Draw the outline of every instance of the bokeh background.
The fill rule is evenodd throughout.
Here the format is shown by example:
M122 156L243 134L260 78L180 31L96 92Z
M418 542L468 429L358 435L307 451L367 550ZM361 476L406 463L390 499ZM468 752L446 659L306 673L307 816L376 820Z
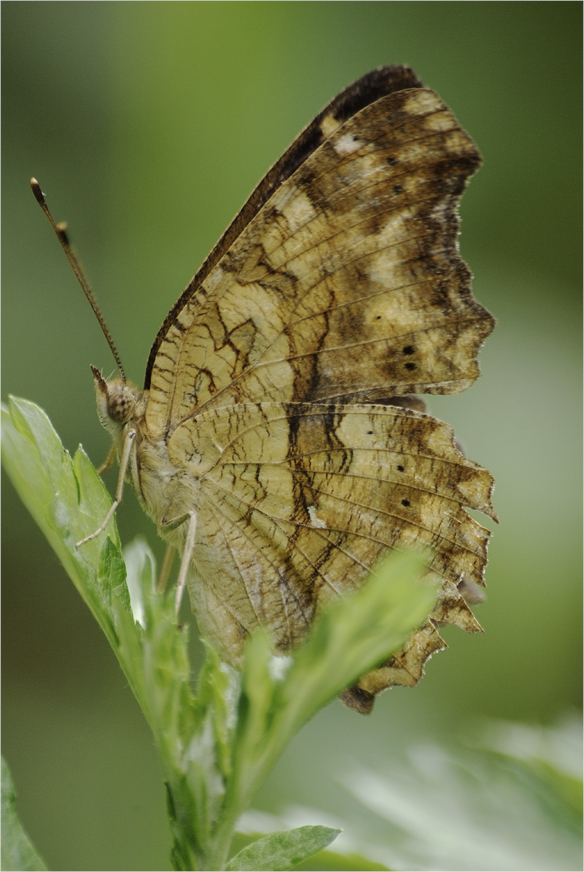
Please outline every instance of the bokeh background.
M429 662L423 682L414 690L397 689L383 695L368 720L334 702L298 736L257 798L256 807L278 812L292 802L351 815L349 801L336 781L352 761L385 766L416 739L457 742L483 717L545 723L579 707L581 690L581 509L580 210L581 4L570 2L329 2L325 3L219 2L11 2L2 6L3 168L3 391L34 400L46 410L70 451L80 442L97 463L109 447L95 414L90 362L112 373L114 366L101 333L27 184L31 174L39 179L57 220L66 219L130 377L141 385L149 348L171 305L258 180L305 124L344 86L379 64L406 62L443 97L479 145L486 162L463 198L461 249L475 274L475 294L498 318L498 327L481 354L482 378L463 395L431 400L431 411L452 423L470 456L496 476L495 504L501 520L491 543L487 602L476 611L487 633L469 638L453 627L444 631L451 648ZM17 785L22 820L51 869L168 869L169 840L161 777L148 729L105 641L55 558L5 480L3 492L3 745ZM140 531L158 548L156 533L129 493L117 517L124 542Z

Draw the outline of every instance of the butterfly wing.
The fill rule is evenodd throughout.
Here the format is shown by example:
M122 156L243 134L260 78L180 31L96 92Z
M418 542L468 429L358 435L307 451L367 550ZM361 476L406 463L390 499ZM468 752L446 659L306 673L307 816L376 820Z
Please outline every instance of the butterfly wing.
M467 514L465 507L492 513L490 503L491 475L465 458L454 445L451 427L428 416L390 406L355 404L336 405L252 403L208 410L177 429L170 443L171 460L201 482L198 522L199 535L193 558L197 573L189 586L202 631L215 642L231 662L237 662L247 632L262 625L271 637L275 650L286 651L302 640L314 617L327 603L357 588L387 549L426 548L433 550L427 573L439 578L441 594L430 620L411 640L409 649L388 665L360 682L371 695L389 684L412 684L420 677L425 659L444 644L435 629L436 623L453 623L471 632L481 629L456 588L462 579L481 585L488 532Z
M458 256L456 206L469 175L481 162L474 145L435 93L413 88L382 98L336 129L264 205L206 277L193 286L164 333L152 365L147 420L151 432L167 432L208 403L218 404L269 399L292 401L368 401L412 393L451 393L467 388L478 375L476 351L493 327L493 318L470 296L470 272Z
M411 68L401 65L392 65L376 69L359 79L333 99L328 105L302 132L262 180L204 262L191 282L169 313L157 336L150 353L145 376L145 390L150 388L152 371L160 346L179 313L191 297L195 289L207 276L241 233L275 192L325 140L333 128L341 124L378 99L406 88L421 88L422 84Z
M170 314L155 344L146 381L151 390L145 418L150 439L166 441L172 465L199 480L197 544L193 555L198 577L189 587L201 627L235 663L247 632L261 623L280 651L302 639L315 614L328 600L358 586L386 549L430 545L435 553L431 569L442 578L442 594L432 619L390 664L364 678L348 703L367 710L376 692L392 683L415 683L426 657L442 645L434 623L452 621L470 630L480 629L455 587L464 579L482 583L488 533L466 514L465 506L491 512L492 477L454 449L450 429L426 415L380 403L412 393L452 393L466 388L478 375L476 351L493 326L493 317L471 297L469 271L458 256L456 206L468 178L481 162L475 146L437 95L414 85L367 102L364 84L347 103L342 95L310 125L312 148L299 138L299 158L283 164L297 167L284 178L277 173L248 210L246 221L229 231Z

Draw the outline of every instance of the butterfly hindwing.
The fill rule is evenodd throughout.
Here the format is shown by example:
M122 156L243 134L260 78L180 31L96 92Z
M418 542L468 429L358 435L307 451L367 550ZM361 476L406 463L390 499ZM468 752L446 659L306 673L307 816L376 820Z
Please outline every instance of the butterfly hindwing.
M237 663L246 633L262 625L271 637L275 650L286 651L303 638L315 614L334 599L355 590L386 550L427 547L434 555L428 570L441 580L441 595L430 622L418 632L416 646L425 640L437 645L440 637L429 630L435 622L455 623L471 632L480 629L456 587L461 578L481 585L488 532L466 514L465 506L490 513L491 475L465 458L454 445L450 427L426 415L390 406L349 404L335 405L262 403L209 409L181 424L169 444L171 462L182 465L188 476L200 481L198 536L190 588L194 603L211 595L219 602L223 590L223 620L212 626L207 616L205 630L229 660ZM410 683L411 672L394 664L390 672L392 683ZM198 608L198 613L209 614L209 608Z

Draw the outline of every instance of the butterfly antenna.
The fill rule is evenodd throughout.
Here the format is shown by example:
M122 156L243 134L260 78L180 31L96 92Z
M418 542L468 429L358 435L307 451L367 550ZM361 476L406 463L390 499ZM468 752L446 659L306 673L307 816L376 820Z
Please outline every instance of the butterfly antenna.
M104 335L112 352L122 379L125 384L126 376L118 353L93 293L86 275L77 256L73 250L66 232L66 222L56 223L48 207L44 196L36 179L32 177L30 184L34 195L54 230L70 265L83 291L97 318Z

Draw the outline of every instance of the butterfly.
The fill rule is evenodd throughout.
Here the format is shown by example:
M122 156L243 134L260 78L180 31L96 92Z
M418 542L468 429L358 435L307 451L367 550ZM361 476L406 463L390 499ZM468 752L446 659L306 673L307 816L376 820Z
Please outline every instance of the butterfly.
M465 511L474 508L497 520L491 504L492 475L460 453L449 426L430 416L416 394L451 394L469 387L478 376L477 353L495 321L470 293L470 272L459 256L457 205L468 180L481 163L479 152L444 103L405 66L387 66L365 75L335 98L298 137L260 183L165 319L149 355L143 391L128 384L110 339L122 377L108 380L93 368L99 419L111 436L121 471L115 500L99 534L121 500L124 479L131 482L139 500L165 540L182 555L177 596L186 583L201 632L231 664L238 666L247 635L262 626L277 654L287 653L302 641L326 605L360 587L385 551L421 548L432 550L426 575L440 579L440 593L432 614L400 651L341 695L344 703L361 712L370 712L377 693L390 686L416 684L430 655L445 646L437 627L453 623L472 633L481 629L467 605L483 582L488 532ZM66 232L50 218L67 252ZM45 212L44 197L32 186Z

